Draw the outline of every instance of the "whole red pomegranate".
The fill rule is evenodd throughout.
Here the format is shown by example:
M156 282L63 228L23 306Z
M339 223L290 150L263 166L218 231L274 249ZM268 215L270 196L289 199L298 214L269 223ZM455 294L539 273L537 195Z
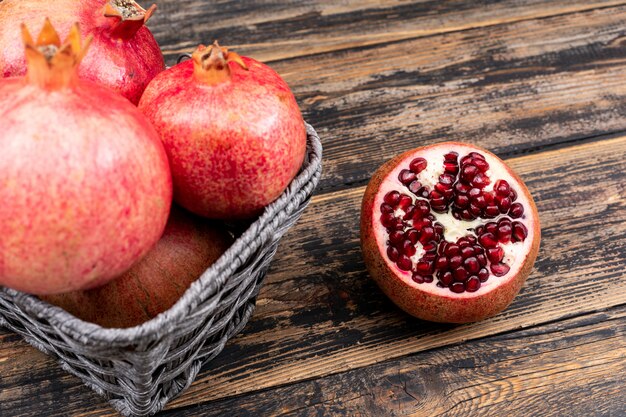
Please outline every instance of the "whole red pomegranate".
M173 306L195 280L228 249L234 239L225 229L204 219L199 218L174 206L163 235L157 244L145 257L122 276L100 287L89 290L41 297L45 301L63 308L80 319L98 324L104 327L115 328L133 327L153 318Z
M190 59L160 74L148 86L138 107L153 123L160 134L169 157L174 184L174 200L192 212L211 218L232 219L253 217L281 194L298 171L303 161L306 147L306 134L305 125L295 99L288 86L277 73L267 66L250 58L241 57L216 43L209 47L199 46Z
M477 321L494 315L506 308L517 294L530 272L538 252L540 241L539 217L533 199L522 181L504 162L488 151L468 144L447 142L406 152L383 165L374 175L366 190L362 203L361 222L361 242L364 259L370 274L387 296L409 314L430 321L460 323Z
M127 100L106 88L77 78L76 67L84 54L77 26L72 29L68 40L62 46L54 29L47 20L36 44L24 27L28 73L26 77L0 79L0 200L0 285L36 294L57 293L100 285L126 271L157 242L165 226L171 202L172 184L166 155L157 133L141 113Z
M93 40L90 50L79 69L79 75L83 78L106 86L118 92L137 105L146 86L157 74L165 69L163 57L158 45L148 28L144 26L157 6L152 6L149 10L145 10L132 0L3 0L0 4L0 74L5 77L25 75L26 68L18 23L23 23L32 28L41 26L47 16L62 36L66 36L74 22L78 22L83 36L93 35Z

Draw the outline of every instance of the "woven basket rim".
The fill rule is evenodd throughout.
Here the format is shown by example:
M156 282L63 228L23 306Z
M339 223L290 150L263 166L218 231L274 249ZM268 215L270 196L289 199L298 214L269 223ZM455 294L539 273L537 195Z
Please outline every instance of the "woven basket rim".
M191 312L197 305L196 301L200 293L217 290L221 292L227 278L241 265L242 261L240 254L248 249L260 232L283 210L288 206L301 185L310 181L315 175L319 175L322 156L322 146L318 135L311 125L305 122L307 134L307 155L299 173L279 198L266 207L262 215L250 225L224 254L201 275L192 284L171 308L138 326L126 328L106 328L94 323L83 321L59 307L51 305L35 296L5 287L0 287L12 297L15 304L64 331L73 338L90 345L134 345L158 340L167 334Z

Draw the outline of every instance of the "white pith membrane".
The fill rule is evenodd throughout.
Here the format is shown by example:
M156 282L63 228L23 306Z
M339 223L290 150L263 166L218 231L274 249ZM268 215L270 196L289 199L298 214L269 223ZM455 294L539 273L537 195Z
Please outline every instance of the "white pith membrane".
M519 271L523 265L534 239L532 225L535 221L528 199L502 162L491 155L463 145L447 145L443 147L432 147L413 154L405 159L392 170L383 181L374 201L373 223L378 247L388 266L409 285L418 288L423 291L442 296L454 296L458 298L468 298L480 296L494 289L513 278ZM424 158L428 163L425 169L416 173L416 180L430 193L438 182L441 175L445 173L444 156L452 152L459 153L457 161L459 165L462 159L471 152L478 152L490 166L483 174L489 178L490 183L482 188L476 187L495 196L494 186L497 180L505 180L516 195L516 199L510 203L520 203L524 208L522 216L518 218L511 217L510 210L501 209L495 217L479 217L472 220L459 220L452 215L452 206L458 212L462 209L452 203L448 203L447 212L437 212L431 208L430 212L435 218L433 225L439 223L443 228L443 239L437 242L436 256L440 256L441 249L440 244L443 240L456 244L460 238L477 237L476 229L493 222L497 224L503 218L509 219L511 223L518 222L524 225L527 234L524 240L500 238L495 234L496 240L503 239L507 243L498 241L497 246L503 249L503 259L498 263L507 265L510 269L504 275L496 276L491 270L491 263L488 258L486 265L479 265L488 271L489 275L486 281L481 280L479 289L472 292L466 290L454 293L450 286L442 286L438 277L438 269L433 270L431 282L417 282L413 280L414 273L423 276L415 267L426 253L423 244L418 241L413 245L416 249L416 253L408 258L411 260L411 270L405 271L389 258L387 249L390 245L390 232L381 223L381 207L385 202L385 196L392 191L396 191L411 198L411 206L420 201L431 202L430 196L426 198L417 195L409 190L409 186L400 181L399 176L403 170L410 170L410 164L417 158ZM404 220L402 228L395 228L405 233L421 221ZM394 208L394 217L402 217L406 211L399 206ZM453 187L460 181L461 174L448 173L455 176ZM478 273L469 273L463 284L472 276ZM469 246L481 245L478 240ZM434 255L431 248L430 259ZM436 259L431 261L436 266ZM418 193L425 192L421 188ZM460 281L456 279L452 283Z

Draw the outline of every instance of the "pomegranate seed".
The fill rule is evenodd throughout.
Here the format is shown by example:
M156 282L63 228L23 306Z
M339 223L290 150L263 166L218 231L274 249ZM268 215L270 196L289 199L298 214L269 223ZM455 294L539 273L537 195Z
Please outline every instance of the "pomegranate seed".
M465 259L474 256L475 253L473 247L468 246L461 248L461 256Z
M411 270L412 266L412 263L409 257L403 254L404 255L400 255L400 256L396 263L398 267L402 270L407 271Z
M480 159L485 160L485 158L482 154L473 151L468 154L469 157L476 158Z
M392 231L389 236L389 239L392 245L396 246L400 244L404 241L404 233L401 231Z
M439 182L434 186L435 190L436 191L444 197L446 196L444 195L452 191L453 192L451 189L451 185L447 185L440 182Z
M419 261L416 265L415 268L419 273L426 274L432 273L432 262L423 261Z
M498 226L497 235L499 241L504 243L508 243L511 240L512 228L509 224L503 223Z
M413 193L414 194L418 194L419 190L422 188L422 184L418 181L416 180L412 182L411 182L408 187L409 191Z
M478 169L473 165L468 164L464 166L461 172L461 177L464 181L468 183L472 181L478 172Z
M425 215L427 215L429 212L430 214L430 206L428 202L421 200L416 202L416 207L420 213L420 214Z
M429 283L433 282L433 276L431 275L426 275L428 276L424 276L424 281L425 283Z
M392 262L396 262L399 258L400 255L399 250L392 246L389 246L387 249L387 253L388 257Z
M469 242L469 243L473 245L477 243L477 239L476 237L472 235L469 235L464 238Z
M435 233L438 236L442 236L444 232L444 226L439 223L435 223L434 227Z
M469 199L467 196L463 195L457 195L455 199L455 204L460 207L463 208L467 207L467 206L469 203Z
M460 214L461 218L465 220L474 220L475 218L475 217L469 210L465 209L466 210L462 210Z
M437 282L437 287L442 288L444 288L444 286L441 282Z
M394 213L383 213L380 218L380 220L383 226L387 228L391 228L396 225L396 219L393 214Z
M460 252L460 248L457 244L451 243L446 247L445 254L450 257L456 255L458 255Z
M433 241L432 241L430 242L429 242L423 246L424 251L429 252L435 252L437 247L437 243Z
M449 201L450 200L454 197L454 190L451 188L444 190L442 193L445 199Z
M473 242L474 246L473 245L474 253L475 254L485 253L485 249L481 246L477 244L474 244L477 242ZM475 237L474 240L476 240Z
M476 273L480 270L480 266L476 257L471 257L466 259L465 258L464 265L466 269L469 273Z
M454 270L453 274L456 282L465 282L469 276L468 273L465 268L461 267L459 267Z
M517 198L517 192L516 194L515 190L511 189L509 196L509 197L511 201L515 201Z
M523 206L519 203L515 203L513 204L512 204L510 209L509 212L510 217L515 218L513 219L522 217L524 210Z
M407 195L403 194L400 198L399 201L399 205L403 210L413 203L413 201L411 197Z
M465 285L461 282L455 282L449 287L452 292L457 293L461 293L465 291Z
M458 158L458 153L454 151L451 151L444 155L444 160L447 162L456 162Z
M498 226L505 224L509 224L507 225L511 226L512 222L509 218L503 217L498 220Z
M472 188L468 185L464 184L460 182L457 182L454 187L457 193L462 194L467 194L471 189Z
M471 245L469 241L464 237L459 239L458 238L457 244L458 244L460 248L465 248L463 247L469 246Z
M416 229L420 230L424 228L425 227L431 226L432 224L431 220L427 219L422 219L418 221L414 221L413 225Z
M445 272L439 279L442 284L446 286L448 286L453 283L454 280L453 275L452 273L448 271L449 272Z
M416 248L411 242L409 239L403 241L402 246L402 252L406 255L410 257L414 255L416 252Z
M412 228L412 229L407 230L405 234L406 238L413 244L417 243L419 237L419 233L418 230Z
M489 273L486 268L481 268L478 273L478 277L481 282L486 282L489 276Z
M439 245L438 252L443 255L445 253L448 243L447 241L443 240Z
M487 259L485 255L481 253L481 254L476 255L476 257L481 267L483 267L487 265Z
M482 234L479 238L480 244L486 248L494 248L496 247L498 242L497 241L495 237L492 233L484 233L486 234Z
M509 272L510 268L508 265L501 263L497 264L491 264L490 268L492 272L495 276L500 277L505 275Z
M450 258L449 259L449 267L452 269L460 267L463 261L463 258L459 255L455 255Z
M474 199L481 195L482 193L482 192L479 188L475 188L475 187L469 190L468 194L470 198Z
M428 252L423 255L422 260L432 262L436 261L437 257L436 253L433 250L432 252Z
M503 180L497 180L494 186L494 189L497 195L505 197L509 195L510 191L510 187L507 181Z
M427 163L426 159L422 158L416 158L410 163L409 167L412 172L416 174L418 174L426 168L428 163Z
M439 183L452 186L455 181L455 177L449 174L441 174L439 178Z
M483 234L485 229L484 226L480 226L475 229L476 234L479 235Z
M408 185L412 182L416 180L416 174L413 172L409 170L405 169L403 169L400 173L398 177L400 182L404 184L404 185Z
M482 173L477 173L472 182L474 186L482 189L483 188L489 184L490 184L490 181L488 177Z
M495 235L497 231L497 223L493 222L490 222L485 225L485 231L488 233L494 234Z
M425 227L421 230L420 243L424 244L429 241L435 236L435 232L433 227L429 226Z
M416 272L413 272L412 276L412 280L417 283L420 284L425 282L424 276Z
M496 197L496 200L500 209L500 212L504 214L507 213L511 206L511 202L509 198L507 197Z
M381 212L384 213L390 213L394 212L394 210L392 206L386 203L382 203L380 207Z
M487 205L487 201L486 201L484 196L482 195L480 195L475 198L474 197L473 204L474 204L481 209L486 207Z
M481 283L478 277L476 276L471 276L467 281L465 285L467 293L468 292L475 292L481 287Z
M428 198L429 194L428 189L427 191L426 187L422 187L418 193L417 195L422 197L423 198Z
M521 241L523 242L526 238L528 234L527 228L521 223L519 222L514 222L513 225L513 231L512 233L514 242Z
M416 210L415 206L411 205L410 205L405 209L405 213L403 217L403 220L408 220L413 219L414 216L416 212Z
M494 201L494 194L490 192L486 192L488 193L483 193L483 197L484 197L487 204L488 205L493 205Z
M476 157L473 161L473 163L478 169L480 171L484 173L485 172L489 169L489 164L484 160L477 158Z
M482 213L482 209L472 203L471 202L468 210L473 214L473 215L478 217Z
M495 205L491 205L493 206L487 206L485 209L485 216L488 217L493 218L497 216L500 212L499 208Z
M458 164L457 166L456 162L444 162L444 171L447 173L455 175L458 173L459 169Z
M400 193L397 191L392 191L388 193L387 193L384 198L384 202L392 206L396 206L399 203L400 199Z
M448 266L448 260L445 256L441 256L437 258L436 263L436 269L441 270L445 270Z
M487 257L491 263L496 264L500 262L503 258L504 254L504 250L500 247L495 247L497 248L491 248L487 250Z

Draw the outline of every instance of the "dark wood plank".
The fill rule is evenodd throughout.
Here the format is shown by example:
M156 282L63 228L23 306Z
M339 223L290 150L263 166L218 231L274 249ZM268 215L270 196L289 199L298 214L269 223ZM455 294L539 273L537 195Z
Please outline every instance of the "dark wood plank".
M273 64L292 86L302 106L305 116L319 131L325 146L325 172L320 188L322 192L365 182L382 163L399 153L417 146L448 140L458 140L478 143L505 156L513 156L587 137L626 129L626 7L618 7L439 35L370 47L293 59Z
M623 270L626 259L626 141L624 137L511 159L509 163L526 181L537 201L543 226L543 244L534 272L520 295L505 313L484 322L463 326L448 326L416 321L399 312L377 289L365 272L358 244L358 211L363 188L321 195L316 198L299 223L284 240L260 296L257 311L242 335L234 339L220 356L203 370L197 381L183 396L172 403L173 408L237 395L368 366L419 352L620 305L626 301L626 283ZM3 332L0 336L0 366L2 403L15 410L28 405L24 393L53 403L62 399L66 392L84 393L79 381L65 375L52 361ZM73 397L77 408L101 411L93 395L81 394ZM39 385L39 381L51 381L55 383Z
M199 43L210 43L217 39L261 60L270 61L426 36L474 28L577 12L624 4L624 0L514 0L473 2L464 0L417 0L381 1L365 0L345 2L286 0L271 0L259 2L246 2L238 0L225 0L213 5L201 0L156 0L158 11L150 22L150 26L163 48L169 62L173 63L179 54L194 48Z
M324 378L221 401L210 402L165 412L162 416L215 416L236 415L240 417L269 416L460 416L480 415L485 416L619 416L626 412L626 307L622 306L605 312L578 317L568 320L432 351Z

